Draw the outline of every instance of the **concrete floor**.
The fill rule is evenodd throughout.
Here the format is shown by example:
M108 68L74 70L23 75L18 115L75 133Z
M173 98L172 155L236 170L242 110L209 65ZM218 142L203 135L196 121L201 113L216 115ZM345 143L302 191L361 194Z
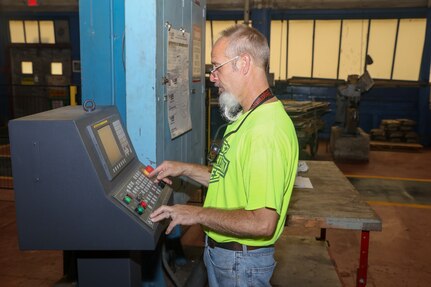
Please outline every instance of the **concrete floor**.
M431 219L431 204L412 204L400 202L380 202L370 203L382 220L383 224L383 232L370 232L369 266L367 286L391 287L396 286L429 286L431 279ZM386 178L431 180L431 149L425 149L420 152L411 152L371 151L369 163L337 163L338 167L342 170L345 175L370 176ZM336 264L339 276L344 286L355 286L356 270L358 263L360 233L338 230L328 230L327 238L330 244L330 253Z
M371 232L370 240L368 279L367 286L391 287L396 286L429 286L431 279L431 225L431 205L426 203L410 204L401 202L379 201L371 204L383 221L383 232ZM62 251L20 251L18 246L15 213L14 195L12 190L0 190L0 286L14 287L19 286L52 286L62 275ZM369 162L355 163L336 163L345 175L366 176L403 179L420 179L431 180L431 149L424 149L420 152L398 151L371 151ZM337 230L328 230L329 252L336 266L338 275L343 286L355 286L356 270L358 264L360 232ZM201 245L203 240L202 232L199 226L191 226L185 233L182 239L183 245L188 246ZM320 231L312 228L289 228L288 233L292 235L305 235L318 236ZM331 160L331 156L327 151L325 142L320 147L316 160Z

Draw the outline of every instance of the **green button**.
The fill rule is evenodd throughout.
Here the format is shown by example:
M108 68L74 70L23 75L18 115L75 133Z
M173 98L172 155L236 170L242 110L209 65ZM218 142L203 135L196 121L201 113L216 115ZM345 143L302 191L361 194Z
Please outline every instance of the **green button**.
M136 209L137 213L141 215L143 214L144 210L144 208L140 206L139 205Z
M123 199L123 200L126 204L130 204L131 200L132 199L128 196L125 196Z

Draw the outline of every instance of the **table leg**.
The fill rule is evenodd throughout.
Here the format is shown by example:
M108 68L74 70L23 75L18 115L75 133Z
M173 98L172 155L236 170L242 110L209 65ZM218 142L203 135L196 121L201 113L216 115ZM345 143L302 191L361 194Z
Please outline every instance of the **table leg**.
M357 271L357 280L356 285L357 287L361 287L366 286L367 280L368 255L369 247L369 231L364 231L364 229L361 233L360 257L359 263L359 267Z
M320 231L320 237L316 237L316 240L321 241L325 241L326 239L326 228L321 228Z

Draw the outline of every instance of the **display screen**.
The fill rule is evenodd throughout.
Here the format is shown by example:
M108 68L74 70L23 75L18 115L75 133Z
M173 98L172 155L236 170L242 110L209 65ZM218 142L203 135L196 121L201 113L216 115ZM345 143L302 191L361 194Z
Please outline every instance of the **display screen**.
M98 134L111 166L115 166L123 157L121 153L118 145L115 139L110 125L107 125L97 130Z
M92 124L87 127L91 138L97 151L101 163L109 180L113 180L117 175L121 173L124 168L135 158L135 154L128 137L122 125L118 114L115 114Z

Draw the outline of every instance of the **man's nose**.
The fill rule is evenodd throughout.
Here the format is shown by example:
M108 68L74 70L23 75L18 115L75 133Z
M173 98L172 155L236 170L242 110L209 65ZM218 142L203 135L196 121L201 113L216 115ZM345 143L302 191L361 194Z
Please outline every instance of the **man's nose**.
M210 80L211 82L215 82L217 79L217 78L214 73L210 73Z

